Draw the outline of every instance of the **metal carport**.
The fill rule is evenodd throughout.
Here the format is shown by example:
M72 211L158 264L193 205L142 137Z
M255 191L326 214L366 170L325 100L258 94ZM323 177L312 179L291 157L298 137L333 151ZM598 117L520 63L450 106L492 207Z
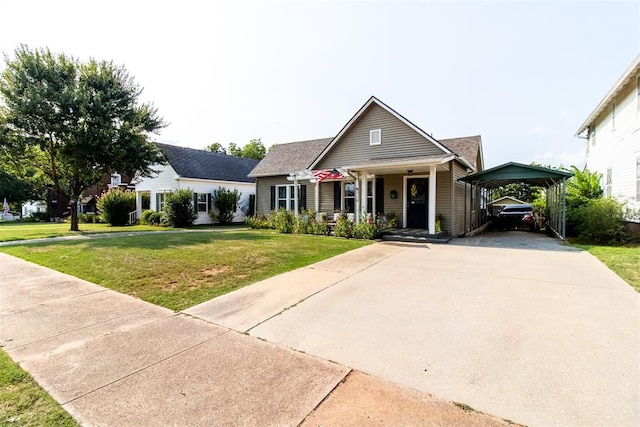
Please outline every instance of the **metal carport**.
M488 221L487 206L492 199L493 190L511 183L524 183L544 188L546 193L546 206L549 216L546 223L557 236L564 240L566 236L566 180L574 175L569 172L511 162L488 169L458 179L471 187L470 197L480 197L480 211L471 212L468 223L482 225ZM467 228L467 215L465 215L465 231ZM473 199L468 206L474 206ZM467 191L465 191L465 206L467 202L466 197Z

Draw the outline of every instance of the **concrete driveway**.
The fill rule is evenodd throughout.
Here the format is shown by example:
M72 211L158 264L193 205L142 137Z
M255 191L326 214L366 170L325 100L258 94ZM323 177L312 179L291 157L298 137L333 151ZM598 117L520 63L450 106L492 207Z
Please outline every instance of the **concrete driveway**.
M590 425L640 426L640 295L589 253L570 248L551 238L524 233L512 232L455 240L447 245L409 245L380 243L294 272L292 276L282 275L186 311L189 313L263 339L368 373L437 397L470 405L474 409L519 423L531 425L585 426Z

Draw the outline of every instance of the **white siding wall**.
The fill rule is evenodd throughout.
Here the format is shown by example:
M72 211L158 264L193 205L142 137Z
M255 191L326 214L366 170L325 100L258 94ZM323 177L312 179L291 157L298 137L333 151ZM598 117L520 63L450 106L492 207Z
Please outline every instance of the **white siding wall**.
M640 208L640 203L636 199L636 160L640 155L640 101L637 95L635 78L616 96L616 104L615 127L613 126L611 105L610 104L596 120L595 144L589 139L587 154L587 168L592 171L596 171L602 174L602 187L605 188L606 174L608 168L612 169L612 182L611 195L622 201L628 201L634 208Z
M240 203L234 217L234 222L240 222L244 221L245 213L248 208L249 200L249 196L255 193L255 183L201 180L197 179L180 178L172 167L168 165L160 166L153 168L159 172L152 177L142 178L136 186L136 192L150 192L151 200L151 209L156 211L156 194L160 193L164 193L179 189L190 189L197 193L207 193L211 194L220 187L224 187L230 189L238 189L242 194ZM198 217L195 224L211 224L213 220L205 213L199 213ZM137 206L139 218L141 214L141 207Z

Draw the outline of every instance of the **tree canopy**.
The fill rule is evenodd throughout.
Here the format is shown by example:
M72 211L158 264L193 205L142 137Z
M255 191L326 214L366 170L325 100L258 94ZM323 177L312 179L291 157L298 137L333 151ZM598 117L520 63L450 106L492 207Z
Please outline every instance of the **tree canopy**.
M15 50L13 59L5 56L6 68L0 76L0 148L5 155L34 167L40 176L60 194L65 195L71 200L71 230L78 230L76 204L83 190L97 183L105 174L115 173L149 175L154 164L164 163L162 156L149 137L166 125L153 105L138 101L142 90L125 69L110 62L91 59L85 63L64 54L55 54L46 49L31 49L23 45Z
M227 154L227 152L224 146L218 142L214 142L206 147L206 150L216 153L223 154Z

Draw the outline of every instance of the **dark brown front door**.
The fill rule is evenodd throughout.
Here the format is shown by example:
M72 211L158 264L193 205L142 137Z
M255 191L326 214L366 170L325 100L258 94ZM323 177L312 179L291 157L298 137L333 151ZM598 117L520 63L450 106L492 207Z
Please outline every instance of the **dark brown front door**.
M428 178L408 178L406 192L407 190L407 228L427 228L427 212L428 190Z

